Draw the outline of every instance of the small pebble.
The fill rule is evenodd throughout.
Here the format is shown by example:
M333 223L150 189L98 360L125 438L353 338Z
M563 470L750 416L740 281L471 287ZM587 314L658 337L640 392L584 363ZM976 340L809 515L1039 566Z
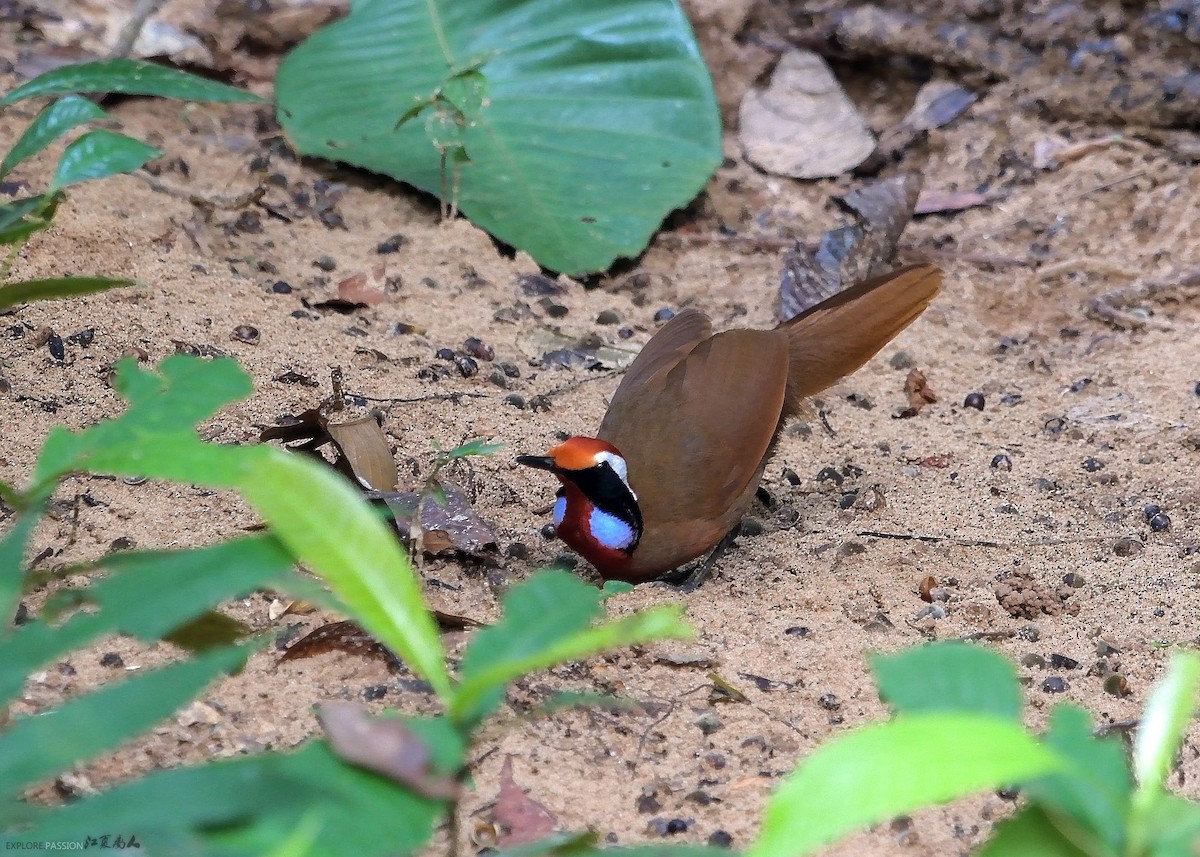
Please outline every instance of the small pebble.
M597 325L613 325L620 323L620 317L616 311L609 309L601 311L597 316L596 321Z
M1047 665L1044 657L1036 653L1025 654L1021 659L1022 666L1032 669L1044 669Z
M487 380L494 385L502 389L507 389L509 386L509 379L498 369L493 369L489 374Z
M756 517L748 516L742 521L739 535L746 537L753 537L762 535L764 531L764 526Z
M634 334L633 329L628 327L620 327L617 332L618 337L621 339L627 339L631 338Z
M47 346L50 353L53 358L60 363L64 361L65 357L65 348L63 340L56 332L50 332L47 338Z
M1200 381L1197 381L1193 391L1195 395L1200 396Z
M465 356L460 356L453 359L458 370L463 377L467 378L475 376L479 370L478 363L473 358Z
M550 564L550 567L571 570L576 568L579 563L579 558L573 554L565 553L559 553Z
M548 540L552 540L557 537L555 525L551 523L546 524L540 529L540 533L543 539Z
M1147 522L1162 511L1159 505L1150 503L1152 504L1146 504L1143 508L1143 515Z
M518 542L514 542L509 545L506 550L506 555L512 559L521 560L527 560L529 556L529 549L524 543Z
M1113 551L1117 556L1126 557L1134 556L1142 552L1144 546L1140 539L1130 536L1119 538L1113 545Z
M694 722L704 735L711 735L722 729L724 725L718 715L714 712L706 711L699 716Z
M833 711L840 709L841 703L839 698L835 694L829 693L819 697L817 701L820 706L826 710Z
M405 235L396 234L377 245L376 250L377 254L390 254L395 253L403 246L409 242Z
M832 467L824 467L817 473L815 478L818 482L825 481L830 481L839 486L844 483L844 478L839 471Z
M889 364L891 368L900 370L913 368L914 362L912 358L906 351L899 351L893 355L889 360Z
M710 834L707 840L707 844L711 847L724 848L731 848L733 841L731 834L724 830L718 829Z
M486 344L476 337L468 337L464 343L464 349L468 355L478 360L489 362L493 361L495 356L493 347Z
M87 328L67 337L66 342L78 345L85 348L93 344L95 336L95 328Z
M653 320L658 323L667 321L674 317L675 313L673 310L664 307L658 310L654 315Z
M795 526L800 520L800 512L796 509L790 506L784 505L779 508L774 515L774 519L777 525L782 528L789 528Z
M784 633L789 636L800 638L806 638L810 636L811 632L809 628L805 626L791 626L785 630Z
M544 302L543 307L549 317L556 319L564 318L569 312L569 308L563 305L551 302Z
M918 621L927 617L937 620L944 619L947 614L946 608L939 604L931 604L918 612L914 617L914 621Z
M362 694L363 698L368 701L375 701L384 698L388 691L388 684L378 684L369 686L363 689Z
M983 394L976 392L972 392L965 397L964 402L964 408L974 408L979 411L983 411L985 407L985 399Z
M524 397L518 393L511 393L504 397L504 403L521 410L523 410L528 406Z
M795 471L790 468L786 468L781 472L781 477L787 481L790 486L797 486L801 484L802 480L800 476Z
M1168 515L1160 512L1149 519L1150 528L1152 532L1163 532L1169 530L1171 525L1171 521Z
M529 406L534 412L549 411L552 407L550 399L547 396L539 394L530 399Z
M1049 662L1051 669L1075 670L1079 667L1079 662L1076 660L1062 654L1052 653Z
M330 272L337 268L336 260L332 256L326 255L322 255L316 259L313 263L314 266L323 271Z
M1129 684L1127 680L1123 675L1117 674L1113 674L1106 677L1103 686L1106 693L1119 698L1123 698L1129 696L1132 692Z
M687 831L689 826L689 821L684 819L676 818L670 820L667 824L667 831L668 835L673 835Z
M647 794L643 793L636 799L635 806L638 812L642 814L648 814L658 812L663 807L654 794Z
M506 361L501 361L495 365L509 378L520 378L520 369L513 363Z
M261 337L260 331L256 328L250 325L239 325L232 330L231 339L235 341L242 342L246 344L258 344Z
M1075 572L1068 572L1063 577L1063 583L1072 588L1079 588L1083 586L1085 582L1083 576Z
M108 652L101 657L99 664L104 667L113 668L119 668L124 667L124 661L120 654L115 652Z
M438 349L435 353L436 359L451 361L456 357L455 353L452 349L443 347Z
M1046 693L1061 693L1066 691L1070 687L1066 680L1058 676L1050 676L1043 681L1041 687L1042 691Z
M1096 472L1103 469L1105 467L1105 463L1094 457L1089 457L1083 461L1081 467L1088 472Z

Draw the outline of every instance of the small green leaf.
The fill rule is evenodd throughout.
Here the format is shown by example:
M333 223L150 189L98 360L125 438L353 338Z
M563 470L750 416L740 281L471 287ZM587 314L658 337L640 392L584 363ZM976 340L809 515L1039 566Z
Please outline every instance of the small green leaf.
M942 642L905 650L894 655L872 655L871 662L881 696L897 713L907 714L938 711L989 714L1016 720L1021 714L1021 694L1015 671L1011 663L999 655L983 647L957 642Z
M49 227L61 196L60 194L43 194L0 204L0 245L9 245L21 243L34 233Z
M760 837L747 854L751 857L800 857L863 827L934 804L1062 770L1063 761L1009 719L977 714L920 713L900 716L893 721L869 726L827 743L806 758L769 801Z
M459 459L474 456L490 455L504 448L504 443L488 443L480 439L474 439L444 453L446 459Z
M175 69L147 62L125 59L114 59L61 67L45 73L22 85L0 100L0 108L33 97L72 94L91 92L154 96L204 102L241 102L264 103L264 99L252 93Z
M50 187L52 193L70 185L86 181L100 179L135 171L151 160L163 154L160 150L125 135L101 129L97 129L83 134L66 147Z
M1153 857L1195 857L1200 839L1200 805L1169 793L1163 793L1154 804L1146 820L1146 852Z
M48 145L71 129L87 122L105 118L108 114L91 100L77 95L70 95L50 103L39 113L0 163L0 179L17 165L40 152Z
M108 831L119 822L124 829L137 834L145 853L260 857L273 849L317 809L320 824L312 850L313 854L383 857L416 853L426 843L445 810L444 804L422 798L375 774L341 762L318 740L289 753L270 753L157 772L57 809L0 805L0 830L6 822L3 811L22 812L35 823L20 834L30 841L78 840L84 831Z
M53 711L17 720L0 737L0 780L7 796L43 778L118 745L166 717L183 705L218 675L240 668L251 651L248 646L219 650L142 674L69 701Z
M1112 854L1123 853L1132 784L1124 748L1117 737L1099 738L1092 733L1090 717L1086 711L1072 706L1057 706L1052 713L1049 730L1043 739L1045 744L1073 764L1071 768L1031 782L1023 790L1031 802L1048 810L1055 816L1064 815L1078 825L1085 837L1097 839Z
M336 595L354 612L356 620L373 636L401 657L413 670L427 679L444 699L449 697L450 686L438 629L426 607L413 569L394 535L349 482L328 468L309 459L268 447L261 447L237 488L271 526L273 531L297 558L328 583Z
M135 285L134 281L122 278L96 277L85 277L79 276L23 281L0 285L0 312L30 301L58 299L73 297L101 292L116 287Z
M473 727L501 702L505 685L523 675L570 661L579 660L613 648L669 637L682 638L691 634L682 620L682 606L669 605L596 626L590 624L602 614L601 592L566 571L544 571L513 588L504 600L503 615L499 623L478 631L465 652L460 669L461 682L451 703L451 714L457 722Z
M14 630L12 619L16 611L22 589L22 579L25 557L33 531L41 515L26 509L17 519L0 541L0 643ZM0 706L4 705L10 697L0 691Z
M1038 807L1026 807L1014 816L999 823L994 832L974 857L1101 857L1101 855L1077 848Z
M1193 653L1178 651L1171 658L1165 675L1152 692L1144 711L1133 748L1133 763L1138 795L1135 800L1145 799L1147 794L1161 791L1196 705L1197 690L1200 685L1200 657Z

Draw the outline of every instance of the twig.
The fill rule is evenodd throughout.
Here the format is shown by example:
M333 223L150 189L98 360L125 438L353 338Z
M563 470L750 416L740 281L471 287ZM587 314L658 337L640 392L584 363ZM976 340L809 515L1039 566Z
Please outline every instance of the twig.
M408 398L386 397L372 397L357 393L347 393L347 395L367 401L381 403L415 403L433 401L451 401L458 405L460 398L494 398L483 393L468 391L456 391L458 392L428 394L423 396Z
M1085 314L1094 319L1124 330L1135 330L1148 328L1165 329L1169 327L1166 323L1130 312L1125 309L1139 302L1160 300L1163 295L1175 291L1200 286L1200 265L1175 276L1144 278L1124 287L1107 292L1086 302Z
M261 182L251 190L232 196L206 196L165 183L141 169L134 174L143 180L154 190L176 198L183 199L209 213L215 210L240 210L258 202L266 194L267 186Z

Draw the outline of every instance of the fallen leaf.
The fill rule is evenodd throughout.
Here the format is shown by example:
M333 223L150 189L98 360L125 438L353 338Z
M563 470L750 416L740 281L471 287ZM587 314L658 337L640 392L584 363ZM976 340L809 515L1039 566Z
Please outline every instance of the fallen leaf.
M368 272L359 272L340 281L337 285L337 298L342 301L359 306L367 306L380 303L386 300L388 296L386 288L386 266L380 265Z
M884 273L890 267L900 235L910 221L921 187L921 177L914 172L887 179L871 182L846 194L840 201L856 215L858 223L824 232L815 253L799 242L786 253L780 287L780 320L787 320L856 283Z
M810 179L838 176L863 162L875 148L874 136L823 58L813 52L793 49L782 56L766 89L748 91L741 104L739 139L748 160L767 172L797 178Z
M320 704L317 714L334 754L346 761L380 774L426 797L437 800L455 800L461 788L451 777L430 773L431 751L415 732L400 720L370 715L364 707L356 703L341 701L328 701Z
M480 558L487 558L488 553L496 548L497 541L490 524L477 514L462 491L451 482L439 479L440 492L431 486L422 492L367 492L368 498L385 501L392 512L398 532L405 539L415 539L413 523L419 505L421 512L420 529L423 533L423 548L425 552L435 554L459 552Z
M918 215L958 211L970 208L990 205L996 197L988 193L974 192L943 192L928 190L923 190L918 198L913 214Z
M530 844L551 835L558 826L558 821L544 806L532 798L514 782L512 767L513 755L505 755L501 771L499 792L493 812L497 823L503 828L497 845L502 849Z
M908 406L898 414L894 414L894 418L903 419L914 417L919 414L924 407L939 400L936 395L928 386L925 375L918 369L914 368L907 375L904 385L904 390L909 402Z
M363 656L383 659L392 665L400 665L398 659L354 622L345 620L327 623L318 627L290 645L281 657L280 662L305 658L336 651Z

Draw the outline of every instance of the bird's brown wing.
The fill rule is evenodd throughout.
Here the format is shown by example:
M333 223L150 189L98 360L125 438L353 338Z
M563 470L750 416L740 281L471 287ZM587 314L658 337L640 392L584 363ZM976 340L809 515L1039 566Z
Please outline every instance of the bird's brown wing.
M598 436L614 444L626 457L630 481L646 519L648 537L656 522L686 519L712 520L714 527L722 526L756 479L777 429L784 400L788 367L788 338L782 331L732 330L703 339L665 371L668 361L634 388L623 385L611 403ZM744 509L731 514L738 519Z
M860 283L845 290L781 324L778 329L786 331L789 337L791 368L789 376L786 414L791 416L803 398L814 395L859 368L902 330L920 315L940 289L942 271L931 264L910 266Z

